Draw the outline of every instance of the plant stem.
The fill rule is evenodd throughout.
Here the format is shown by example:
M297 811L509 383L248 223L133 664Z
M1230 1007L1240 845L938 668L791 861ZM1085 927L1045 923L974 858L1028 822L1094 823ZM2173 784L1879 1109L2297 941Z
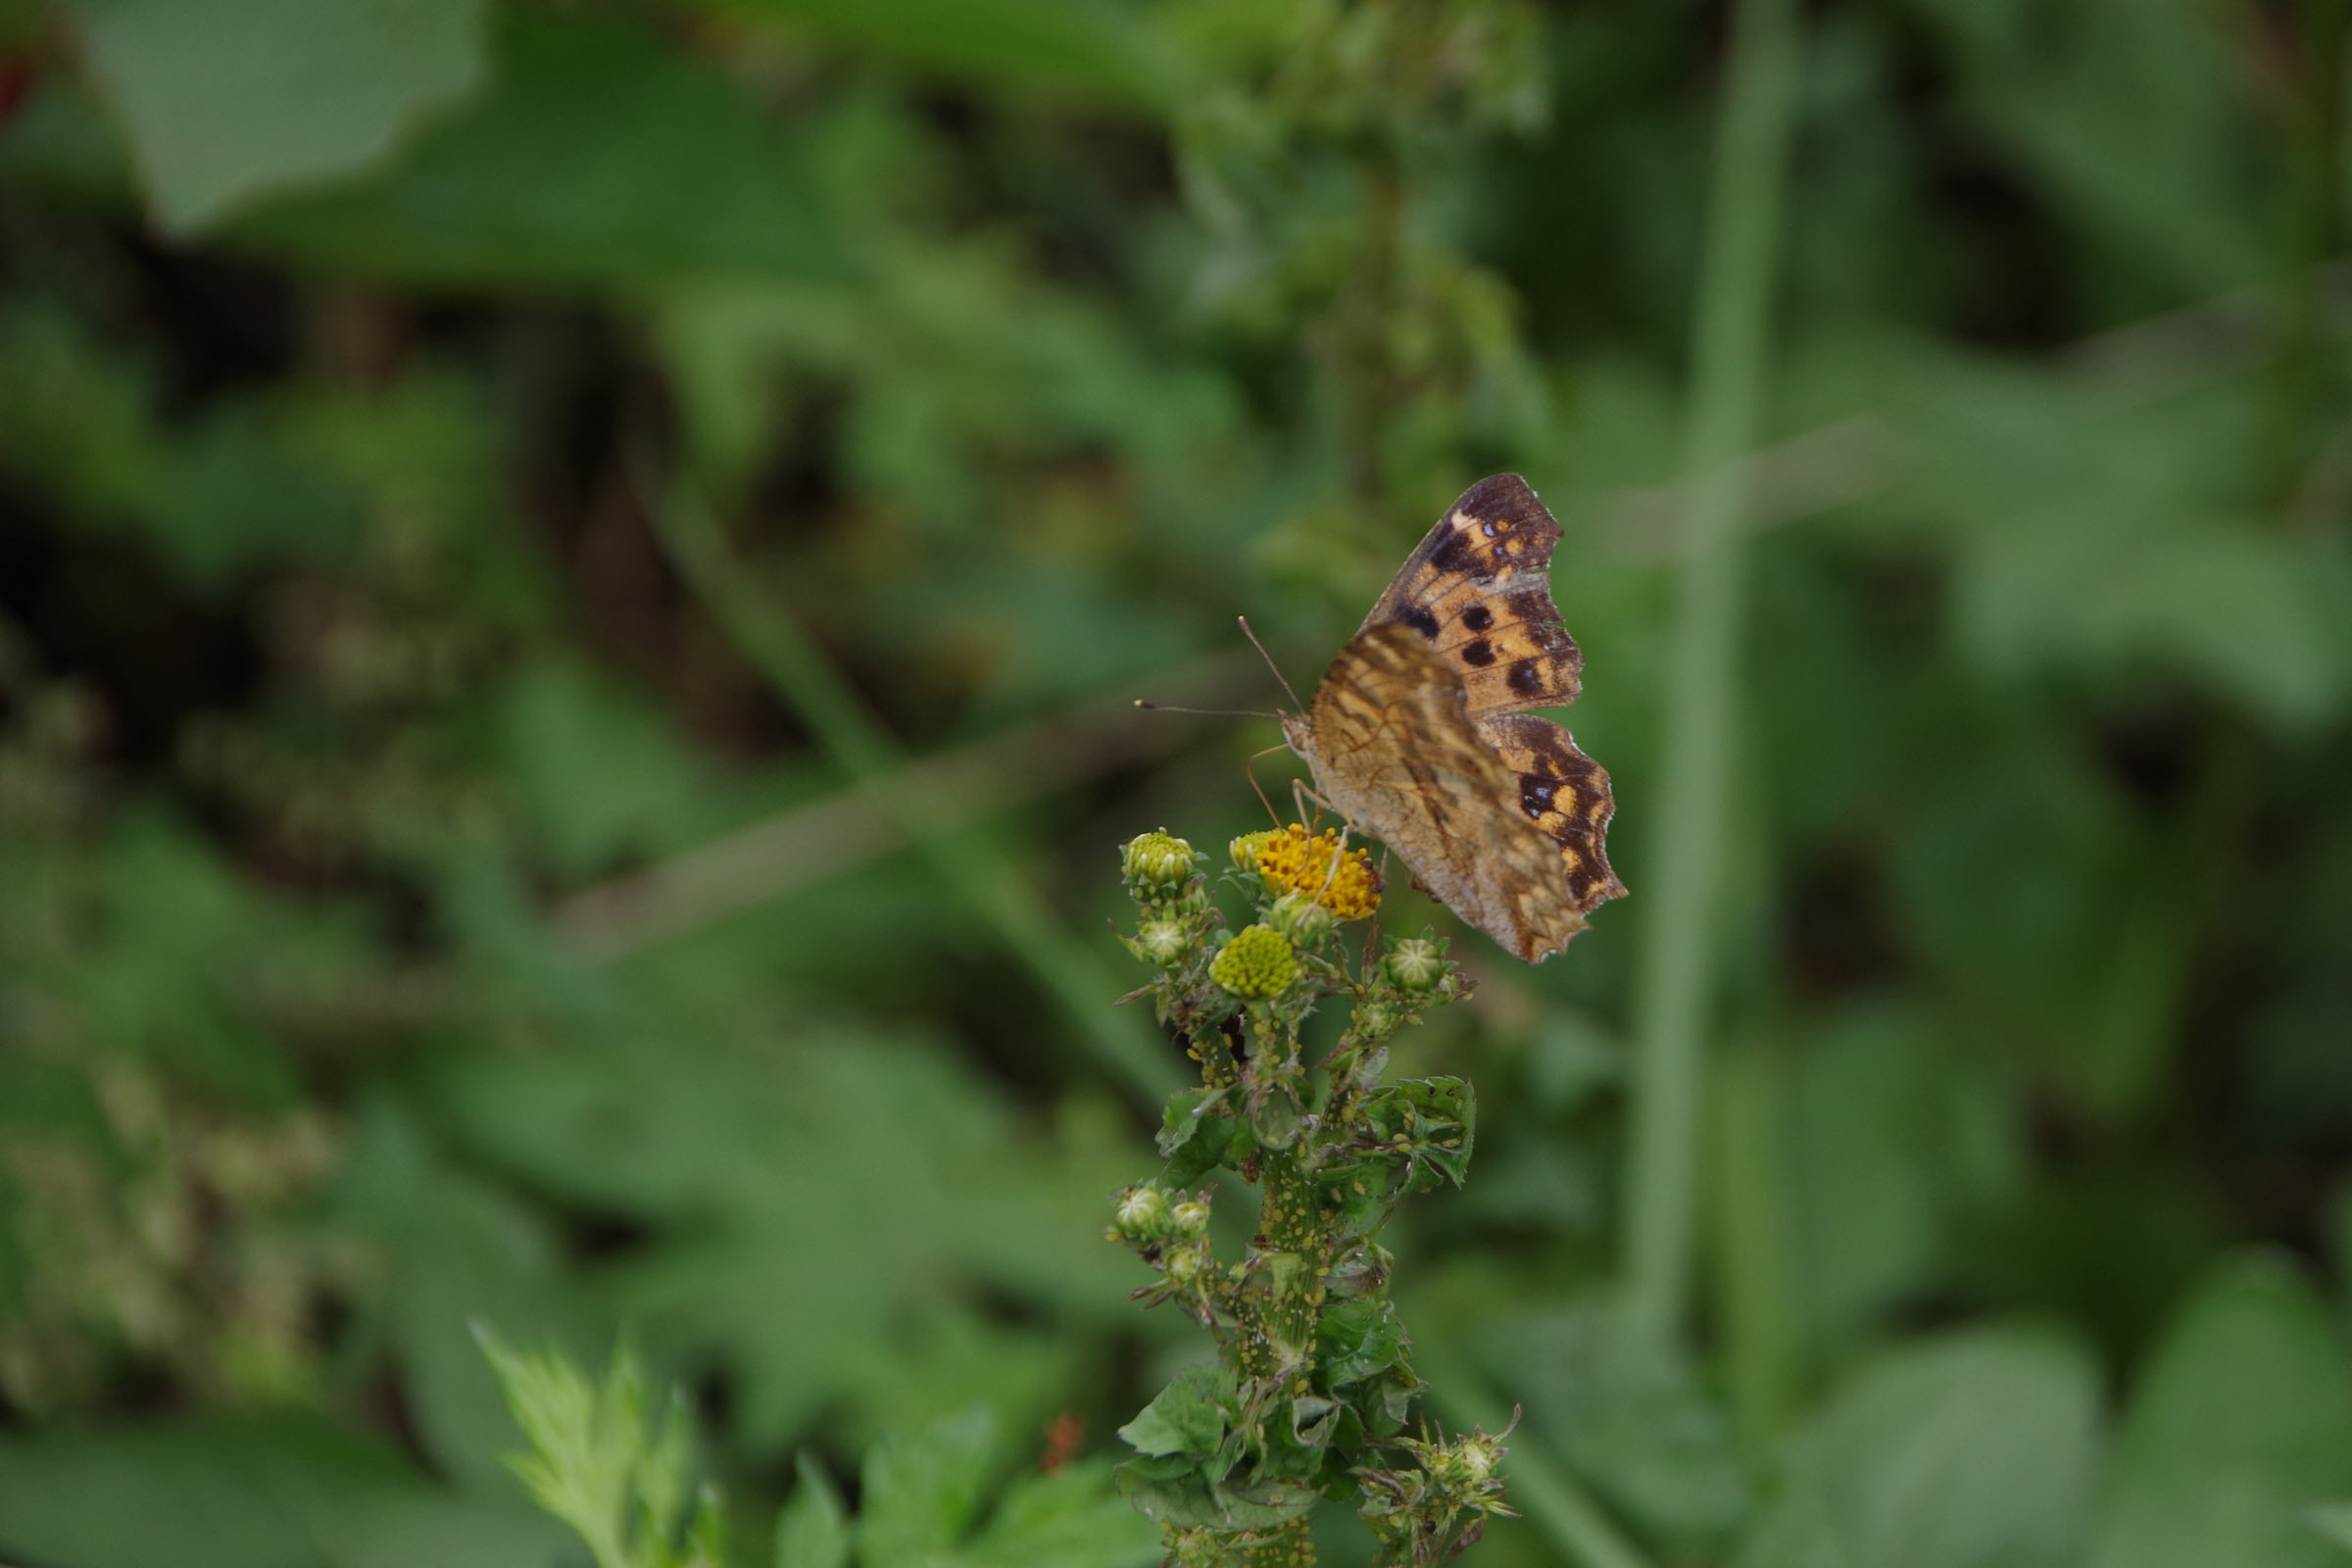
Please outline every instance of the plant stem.
M1633 1333L1662 1346L1679 1334L1689 1298L1703 1036L1716 980L1722 857L1730 803L1729 779L1743 586L1740 534L1744 503L1738 461L1753 443L1789 135L1797 41L1793 0L1739 0L1732 42L1728 85L1712 157L1706 249L1694 328L1692 392L1683 460L1690 496L1666 703L1666 729L1638 990L1634 1106L1625 1223L1625 1303Z
M1798 1240L1788 1145L1787 1073L1782 1055L1768 1043L1751 1041L1725 1054L1714 1093L1716 1199L1713 1234L1725 1384L1750 1452L1768 1454L1798 1405L1804 1356Z
M1137 1014L1105 1007L1101 999L1120 989L1111 975L1071 941L994 842L973 823L949 820L912 789L906 757L837 675L781 605L728 552L715 521L689 482L681 479L660 494L648 487L646 503L668 558L731 639L808 726L839 769L875 795L879 806L1023 964L1105 1070L1153 1106L1183 1082L1158 1036Z

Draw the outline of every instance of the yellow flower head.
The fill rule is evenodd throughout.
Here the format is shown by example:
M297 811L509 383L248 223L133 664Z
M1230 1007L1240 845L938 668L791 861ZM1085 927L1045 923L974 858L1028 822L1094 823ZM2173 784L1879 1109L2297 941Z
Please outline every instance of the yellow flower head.
M1298 967L1292 944L1286 937L1266 925L1252 925L1236 934L1211 962L1209 977L1232 994L1246 998L1266 999L1280 995L1296 979Z
M1366 917L1378 906L1382 886L1367 850L1351 849L1342 858L1335 874L1331 866L1340 842L1337 830L1329 829L1310 837L1302 825L1295 823L1270 836L1257 849L1257 869L1268 887L1277 894L1297 893L1317 901L1341 920Z

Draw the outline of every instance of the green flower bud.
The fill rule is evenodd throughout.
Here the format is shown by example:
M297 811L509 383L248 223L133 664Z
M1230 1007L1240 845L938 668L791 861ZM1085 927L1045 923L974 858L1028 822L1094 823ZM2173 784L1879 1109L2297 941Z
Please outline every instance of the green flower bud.
M1205 1234L1209 1222L1210 1203L1197 1199L1189 1199L1172 1205L1169 1217L1174 1234L1192 1239Z
M1270 1000L1288 989L1297 978L1298 966L1291 941L1279 932L1259 923L1238 932L1211 962L1209 978L1237 997Z
M1354 1028L1359 1038L1368 1042L1384 1039L1397 1027L1401 1020L1401 1015L1396 1007L1388 1003L1379 1001L1368 1001L1358 1005L1352 1016Z
M1166 897L1178 894L1197 867L1197 857L1188 842L1157 829L1138 836L1123 848L1123 872L1137 897Z
M1426 994L1436 989L1446 972L1446 945L1441 941L1429 938L1396 939L1392 945L1384 965L1392 981L1401 989L1411 993Z
M1193 943L1193 936L1182 921L1170 918L1158 918L1144 921L1138 929L1134 946L1139 955L1155 963L1165 966L1177 960Z
M1504 1447L1498 1438L1480 1433L1473 1433L1454 1442L1435 1448L1429 1453L1428 1466L1433 1479L1447 1492L1458 1495L1483 1492L1497 1473Z
M1278 830L1268 829L1240 836L1231 841L1229 852L1234 870L1255 876L1259 871L1259 853L1264 845L1279 836Z
M1274 929L1299 944L1311 944L1329 931L1335 921L1332 911L1308 896L1293 892L1280 898L1268 912L1268 920Z
M1126 1188L1117 1198L1115 1227L1121 1236L1138 1241L1155 1241L1167 1235L1170 1219L1169 1206L1163 1194L1150 1183Z
M1172 1246L1163 1256L1162 1267L1166 1278L1174 1285L1189 1287L1200 1281L1210 1269L1213 1260L1205 1244L1196 1241L1190 1241Z

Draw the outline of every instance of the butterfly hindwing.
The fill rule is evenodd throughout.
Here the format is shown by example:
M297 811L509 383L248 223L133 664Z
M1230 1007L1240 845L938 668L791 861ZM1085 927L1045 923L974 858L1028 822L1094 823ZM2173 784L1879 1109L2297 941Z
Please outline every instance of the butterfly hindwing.
M1517 809L1557 847L1574 907L1583 913L1626 892L1607 862L1604 836L1614 806L1606 771L1577 748L1567 730L1555 722L1530 714L1508 714L1482 719L1477 727L1515 780Z
M1412 553L1367 617L1365 628L1385 622L1407 626L1445 657L1462 683L1472 717L1570 703L1578 696L1583 659L1549 597L1547 570L1561 529L1532 490L1514 473L1482 480L1460 497Z

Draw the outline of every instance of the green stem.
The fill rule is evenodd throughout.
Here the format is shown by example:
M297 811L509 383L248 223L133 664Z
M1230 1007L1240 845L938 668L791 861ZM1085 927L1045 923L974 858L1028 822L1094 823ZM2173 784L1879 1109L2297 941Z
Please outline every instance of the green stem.
M1680 1333L1689 1299L1702 1041L1717 978L1721 866L1726 834L1743 579L1739 539L1745 506L1737 464L1753 442L1788 146L1797 39L1793 0L1740 0L1732 44L1728 88L1712 157L1706 252L1694 331L1694 381L1684 459L1690 498L1667 695L1661 795L1645 890L1626 1221L1626 1304L1632 1331L1661 1346Z
M1788 1122L1786 1072L1782 1055L1760 1041L1726 1053L1716 1082L1714 1240L1725 1383L1751 1452L1767 1454L1796 1409L1802 1381L1803 1330L1790 1153L1784 1135Z
M2352 0L2302 0L2295 61L2301 73L2290 109L2291 144L2286 150L2293 182L2273 314L2271 354L2260 460L2270 499L2282 504L2291 498L2307 464L2315 415L2323 394L2327 360L2323 264L2335 248L2339 231L2344 162L2346 45L2352 37Z
M1005 949L1019 958L1104 1068L1153 1106L1182 1084L1182 1075L1157 1036L1137 1013L1106 1008L1102 1000L1121 989L1110 974L1077 946L1041 904L1010 860L975 824L946 821L911 786L905 757L781 606L731 557L710 513L688 482L682 480L647 502L667 556L737 646L809 727L838 768L875 795L877 804L925 854L944 881L992 926Z

